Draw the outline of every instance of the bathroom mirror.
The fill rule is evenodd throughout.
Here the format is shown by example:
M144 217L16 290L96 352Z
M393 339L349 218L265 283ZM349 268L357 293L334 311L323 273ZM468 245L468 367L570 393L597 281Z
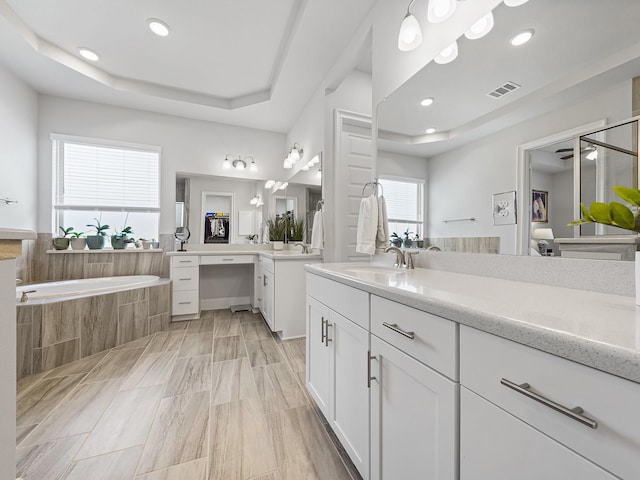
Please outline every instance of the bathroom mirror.
M430 63L389 96L377 107L378 141L377 171L383 172L387 161L423 159L427 165L425 237L445 238L453 242L472 237L488 242L499 239L498 253L516 254L518 224L495 225L493 195L519 189L518 147L527 143L601 119L611 123L630 118L640 106L640 89L632 79L640 75L640 30L636 27L640 12L640 1L620 0L613 3L590 0L532 0L519 7L509 7L502 3L493 10L495 25L489 35L477 40L458 38L459 56L449 64ZM518 48L508 42L517 32L534 29L532 41ZM548 201L552 203L565 193L548 190ZM572 221L573 211L569 210L559 222ZM530 212L525 208L526 218L518 218L518 223L531 221ZM420 104L426 97L434 100L428 107ZM428 128L436 128L434 133L426 134Z

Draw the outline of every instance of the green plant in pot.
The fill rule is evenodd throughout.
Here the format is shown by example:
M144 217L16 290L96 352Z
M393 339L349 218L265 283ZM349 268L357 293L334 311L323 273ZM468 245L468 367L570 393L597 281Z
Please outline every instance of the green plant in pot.
M402 244L404 248L411 248L413 243L412 238L411 240L410 236L412 233L407 229L403 234L404 238L403 239Z
M416 233L414 237L414 241L418 249L419 248L424 248L424 240L420 238L419 234Z
M133 234L132 227L126 225L120 232L116 232L116 234L111 236L111 244L114 249L125 249L128 243L132 243L136 240L132 237L129 237L129 235Z
M289 240L291 241L298 242L302 242L304 238L305 225L305 221L302 219L298 220L293 220L290 225Z
M276 216L266 221L269 235L269 240L273 245L274 250L281 250L283 246L286 228L286 223L284 218L280 216Z
M402 246L402 240L396 232L393 232L390 236L390 241L391 245L392 245L399 248Z
M102 225L99 220L95 217L95 224L88 224L85 226L95 229L95 235L87 235L86 239L88 248L92 250L103 249L104 247L106 232L110 227L109 225Z
M84 250L86 246L86 238L83 237L84 233L85 232L80 232L72 231L71 234L72 236L70 240L71 248L74 250Z
M63 235L53 239L52 240L53 247L57 250L64 250L68 249L69 245L69 237L72 233L75 228L72 227L65 228L61 226L59 228Z

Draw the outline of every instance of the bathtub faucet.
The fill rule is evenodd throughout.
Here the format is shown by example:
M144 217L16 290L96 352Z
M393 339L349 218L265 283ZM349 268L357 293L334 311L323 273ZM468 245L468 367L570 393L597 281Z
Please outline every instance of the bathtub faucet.
M21 298L20 303L24 303L28 301L28 296L26 295L30 293L34 293L38 290L31 290L27 291L23 291L22 294Z

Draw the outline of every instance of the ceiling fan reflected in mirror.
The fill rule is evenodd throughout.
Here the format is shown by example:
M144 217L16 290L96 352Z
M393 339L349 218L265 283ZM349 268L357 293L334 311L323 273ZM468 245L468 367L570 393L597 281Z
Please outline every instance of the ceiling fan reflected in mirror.
M589 160L596 160L598 156L597 148L593 145L590 145L585 148L580 150L580 155L586 155L585 158ZM563 154L569 152L569 153L560 157L561 160L566 160L574 158L574 148L562 148L555 151L556 154Z

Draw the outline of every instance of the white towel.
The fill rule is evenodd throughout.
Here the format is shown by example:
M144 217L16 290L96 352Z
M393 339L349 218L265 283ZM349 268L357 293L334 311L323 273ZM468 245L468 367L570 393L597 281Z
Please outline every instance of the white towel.
M383 248L387 246L389 240L388 227L388 219L387 215L386 202L383 196L379 196L378 199L378 220L376 242L377 248Z
M312 249L318 249L322 250L324 247L324 216L322 210L319 210L314 213L311 239L311 243L310 245Z
M356 252L374 255L376 247L376 239L378 227L378 200L376 196L372 195L362 199L360 206L357 229L357 233Z

